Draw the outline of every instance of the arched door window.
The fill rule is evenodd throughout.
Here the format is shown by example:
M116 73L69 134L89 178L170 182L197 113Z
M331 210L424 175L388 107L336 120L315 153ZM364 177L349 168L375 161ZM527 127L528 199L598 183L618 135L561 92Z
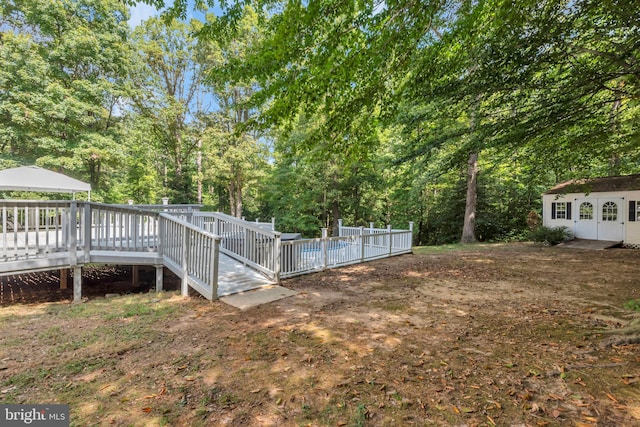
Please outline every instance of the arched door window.
M602 206L602 221L617 221L618 207L616 203L612 201L607 201Z
M580 204L579 216L580 215L580 220L592 220L593 218L593 207L592 203L588 202L584 202Z

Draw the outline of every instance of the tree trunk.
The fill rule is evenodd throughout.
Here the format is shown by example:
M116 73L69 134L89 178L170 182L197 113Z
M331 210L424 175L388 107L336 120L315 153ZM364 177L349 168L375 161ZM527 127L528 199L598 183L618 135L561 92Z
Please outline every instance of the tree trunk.
M332 236L339 236L339 220L341 216L338 193L339 186L337 172L334 170L332 177L333 196L331 201L332 213L333 226L332 227Z
M240 168L238 168L237 171L235 187L236 187L236 195L235 199L236 205L235 209L237 218L242 218L243 202L243 198L242 189L243 185L242 176Z
M198 204L202 204L203 195L203 191L202 168L202 142L200 138L197 144L198 149L197 154L197 196Z
M478 163L478 151L469 154L467 173L467 185L466 202L464 220L464 224L461 239L462 244L476 242L475 231L476 203L477 205L477 185Z
M340 213L340 209L338 200L334 199L332 202L332 215L333 219L332 236L338 236L339 234L339 225Z
M235 175L234 167L231 166L230 174L232 178L229 180L228 187L229 203L230 215L239 218L236 209L236 202L235 197L236 199L235 179L233 178Z

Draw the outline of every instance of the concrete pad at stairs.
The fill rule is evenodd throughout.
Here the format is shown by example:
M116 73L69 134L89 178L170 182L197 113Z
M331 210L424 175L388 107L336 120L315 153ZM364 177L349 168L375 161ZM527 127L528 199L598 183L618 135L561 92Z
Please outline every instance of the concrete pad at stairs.
M622 244L622 241L608 241L600 240L578 239L573 239L566 242L556 245L561 248L577 249L596 250L602 250L619 246Z
M297 295L298 292L277 285L273 285L225 296L220 298L220 300L241 310L246 310L250 308L275 301L292 296Z

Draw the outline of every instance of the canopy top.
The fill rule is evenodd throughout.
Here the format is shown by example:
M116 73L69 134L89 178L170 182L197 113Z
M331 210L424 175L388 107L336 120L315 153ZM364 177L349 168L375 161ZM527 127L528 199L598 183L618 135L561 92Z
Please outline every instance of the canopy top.
M0 171L0 190L9 191L23 191L46 192L65 193L90 192L91 188L90 184L83 182L60 173L55 172L36 166L23 166Z

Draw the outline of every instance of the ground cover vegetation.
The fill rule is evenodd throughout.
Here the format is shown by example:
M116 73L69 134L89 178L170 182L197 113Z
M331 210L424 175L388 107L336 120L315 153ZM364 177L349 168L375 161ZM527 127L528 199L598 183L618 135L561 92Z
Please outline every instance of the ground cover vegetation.
M59 292L57 281L35 284L35 280L3 284L0 316L0 401L14 403L57 402L70 404L72 426L430 426L631 426L640 423L640 343L625 333L638 322L640 252L626 249L580 250L527 243L477 244L414 248L415 253L286 280L283 285L300 293L295 296L242 312L220 301L210 302L197 296L181 298L177 282L175 291L103 297L131 288L129 275L114 269L112 280L86 281L87 302L69 305L69 293L43 303L44 290Z
M205 203L209 208L251 218L276 218L279 229L314 236L322 226L333 228L340 217L350 224L415 222L418 244L521 239L528 233L527 218L531 211L540 212L540 193L557 182L576 177L639 173L640 13L632 0L535 1L531 0L443 1L290 1L260 0L231 2L147 0L165 12L131 29L128 23L131 0L5 0L0 8L0 168L35 163L91 182L94 201L156 203L165 195L173 202Z

